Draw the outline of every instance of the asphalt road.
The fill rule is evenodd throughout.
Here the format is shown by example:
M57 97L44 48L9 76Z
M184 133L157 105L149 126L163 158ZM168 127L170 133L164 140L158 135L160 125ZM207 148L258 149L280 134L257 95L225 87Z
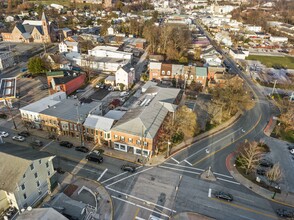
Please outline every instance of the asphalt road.
M192 145L158 167L137 167L137 172L133 174L121 171L120 166L126 162L105 156L103 164L95 164L85 160L85 154L74 150L60 147L55 141L43 139L45 146L40 149L58 155L54 162L59 167L66 171L95 180L99 180L108 190L114 202L114 219L123 220L135 219L139 220L155 218L160 219L167 219L176 214L183 211L194 211L218 219L278 219L275 213L275 209L281 206L258 196L247 189L234 180L227 170L225 160L228 154L235 150L240 142L246 140L258 140L263 137L263 130L273 111L265 98L250 80L239 70L232 59L223 54L226 59L231 63L233 69L249 84L256 96L256 105L252 110L245 112L234 125L212 136ZM235 199L232 203L217 199L212 195L219 190L231 193ZM200 179L200 174L210 166L217 180L214 182L208 182ZM12 135L14 131L1 122L1 126ZM20 144L27 145L34 137L30 137L28 141ZM8 142L13 141L7 137Z

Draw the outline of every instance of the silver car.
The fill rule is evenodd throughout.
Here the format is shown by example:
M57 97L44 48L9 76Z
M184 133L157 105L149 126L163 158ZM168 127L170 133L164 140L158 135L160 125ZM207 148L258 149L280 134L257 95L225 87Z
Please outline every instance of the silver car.
M26 140L25 137L21 136L13 136L12 139L16 141L23 142Z

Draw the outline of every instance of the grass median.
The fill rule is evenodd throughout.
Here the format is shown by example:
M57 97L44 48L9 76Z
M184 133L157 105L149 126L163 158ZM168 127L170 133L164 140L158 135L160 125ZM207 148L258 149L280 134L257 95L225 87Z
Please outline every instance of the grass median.
M273 67L279 67L283 68L294 69L294 57L286 56L283 57L279 56L266 56L254 55L250 55L245 59L248 60L255 60L259 61L266 66L270 68Z

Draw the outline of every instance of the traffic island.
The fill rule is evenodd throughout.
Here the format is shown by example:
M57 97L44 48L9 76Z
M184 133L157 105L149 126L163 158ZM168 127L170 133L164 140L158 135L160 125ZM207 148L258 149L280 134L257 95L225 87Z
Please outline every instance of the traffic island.
M209 167L209 169L204 171L200 176L200 179L205 180L211 181L215 181L217 180L215 176L211 170L211 167Z
M291 193L286 193L282 191L281 193L276 193L278 192L271 191L256 184L242 175L238 170L235 164L236 156L234 152L230 154L229 154L226 159L226 165L228 170L235 180L247 188L259 195L274 202L287 206L294 207L294 195Z
M58 207L63 208L61 213L67 216L71 216L78 219L113 219L113 207L112 200L107 190L98 182L85 178L75 176L69 173L65 173L61 182L57 188L53 192L44 202L44 206L49 207Z

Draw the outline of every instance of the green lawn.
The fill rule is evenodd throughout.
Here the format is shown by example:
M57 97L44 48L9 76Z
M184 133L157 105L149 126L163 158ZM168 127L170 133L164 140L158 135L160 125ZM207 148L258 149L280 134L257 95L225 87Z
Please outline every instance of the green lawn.
M245 59L248 60L256 60L260 61L260 62L268 67L272 67L276 65L283 66L284 68L293 69L294 69L294 57L287 56L283 57L275 56L264 56L254 55L250 55Z

